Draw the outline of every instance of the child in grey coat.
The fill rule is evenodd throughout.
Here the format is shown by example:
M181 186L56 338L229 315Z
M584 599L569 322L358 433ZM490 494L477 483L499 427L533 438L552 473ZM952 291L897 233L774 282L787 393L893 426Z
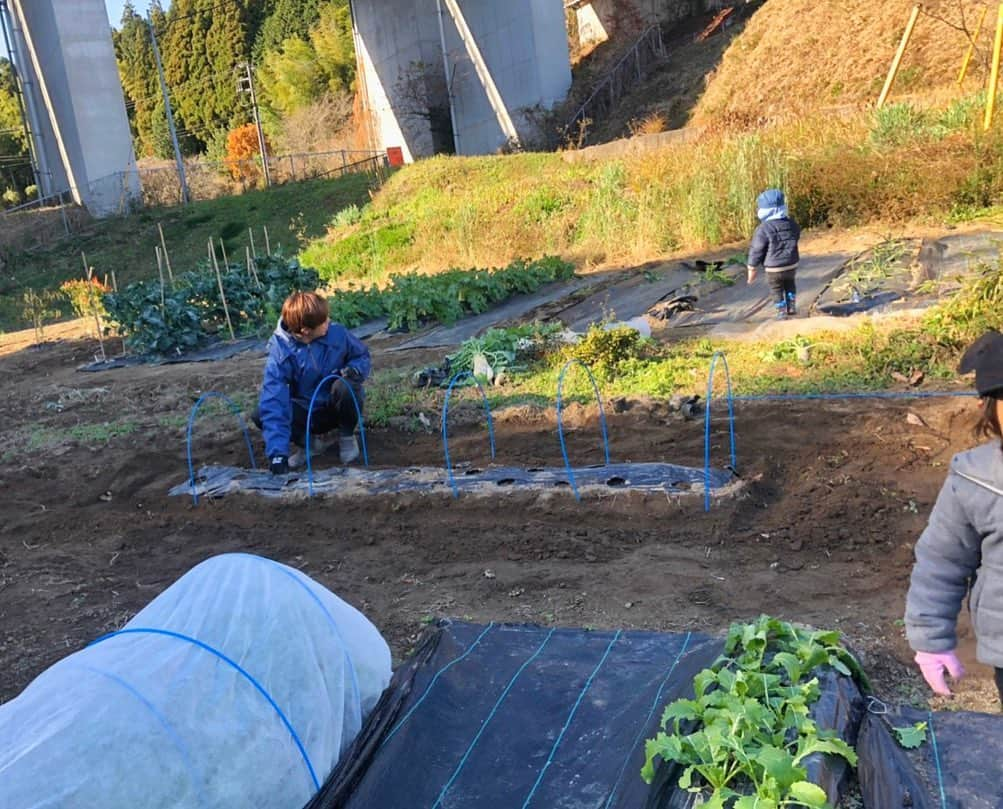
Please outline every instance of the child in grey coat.
M783 192L778 189L767 189L757 197L757 215L761 223L755 230L750 245L747 263L747 282L754 283L760 265L764 268L774 300L776 318L781 319L796 315L796 275L800 260L799 250L800 228L797 222L790 217Z
M982 401L982 412L976 431L992 440L953 457L950 470L925 529L915 547L915 562L907 597L905 621L908 639L924 678L935 693L950 696L944 670L956 680L965 674L956 654L956 620L966 594L969 598L969 605L977 641L977 659L995 668L996 684L1003 702L1003 445L1003 334L993 331L980 338L963 354L960 373L975 372L976 389Z

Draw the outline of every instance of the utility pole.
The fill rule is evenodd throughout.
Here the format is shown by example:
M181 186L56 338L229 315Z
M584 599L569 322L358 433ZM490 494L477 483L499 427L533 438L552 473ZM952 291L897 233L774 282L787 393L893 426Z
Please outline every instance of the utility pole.
M191 201L182 157L177 137L172 110L153 23L152 16L148 16L148 26L151 36L153 52L157 68L160 86L164 102L168 126L175 156L180 187L182 204L187 204Z
M238 92L248 94L251 102L254 121L257 131L263 170L266 187L270 187L271 183L268 154L260 117L254 84L252 66L248 61L237 64L237 69L244 72L238 78Z

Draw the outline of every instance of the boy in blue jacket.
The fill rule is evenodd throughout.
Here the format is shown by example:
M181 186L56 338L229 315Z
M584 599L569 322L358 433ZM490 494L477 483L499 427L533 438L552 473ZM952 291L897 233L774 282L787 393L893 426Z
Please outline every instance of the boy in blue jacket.
M303 465L306 452L299 450L290 455L290 443L304 447L308 407L319 382L333 372L343 377L326 384L317 396L311 421L311 454L324 452L333 443L318 437L337 429L339 433L339 453L341 462L347 464L358 458L359 450L355 435L358 419L353 393L361 408L364 398L363 383L371 371L369 349L342 325L330 322L327 300L315 293L297 292L289 296L283 304L280 320L268 344L268 352L258 409L252 419L263 432L271 473L282 474Z
M778 189L768 189L757 197L757 214L761 223L754 232L748 255L748 283L754 282L759 266L764 267L769 286L774 296L777 319L782 319L796 314L796 274L800 260L798 243L801 233L799 225L789 215L783 192Z

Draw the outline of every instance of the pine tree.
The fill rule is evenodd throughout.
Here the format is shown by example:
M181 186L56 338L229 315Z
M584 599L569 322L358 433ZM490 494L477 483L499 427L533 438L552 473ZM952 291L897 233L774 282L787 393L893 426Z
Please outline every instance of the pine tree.
M113 41L136 150L137 156L147 156L154 153L153 140L154 121L153 120L161 94L147 22L136 12L131 2L127 2L124 8L119 29L113 31ZM163 115L162 102L159 107Z
M285 41L291 38L295 38L305 42L309 37L309 32L319 21L322 7L329 4L330 0L273 0L269 14L261 26L254 41L254 54L256 62L262 62L265 52L281 50Z

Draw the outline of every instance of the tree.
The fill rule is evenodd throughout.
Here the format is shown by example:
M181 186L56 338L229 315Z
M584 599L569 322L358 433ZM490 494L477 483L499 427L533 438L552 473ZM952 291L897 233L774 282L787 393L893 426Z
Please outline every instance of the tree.
M135 10L131 2L127 2L124 8L119 29L113 31L113 40L119 71L126 100L137 156L147 156L156 153L154 116L158 113L164 115L160 87L155 65L151 39L147 23Z
M287 40L294 38L306 42L308 38L309 30L320 20L321 8L331 0L272 0L270 13L261 25L254 42L254 56L256 62L262 62L266 52L281 50Z
M246 124L231 131L227 138L227 152L226 163L232 177L243 182L255 183L262 174L260 163L260 148L256 126L252 124Z
M292 37L286 39L278 49L264 51L262 67L259 74L259 82L266 123L272 132L276 129L280 120L319 100L327 93L337 95L351 92L355 77L356 66L350 12L347 0L332 0L321 8L317 23L309 32L308 38Z
M0 59L0 190L8 189L11 193L6 201L9 205L16 195L19 201L23 190L33 183L29 150L17 97L17 88L12 64L5 59Z

